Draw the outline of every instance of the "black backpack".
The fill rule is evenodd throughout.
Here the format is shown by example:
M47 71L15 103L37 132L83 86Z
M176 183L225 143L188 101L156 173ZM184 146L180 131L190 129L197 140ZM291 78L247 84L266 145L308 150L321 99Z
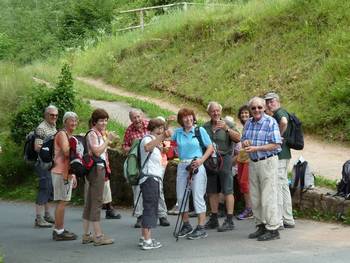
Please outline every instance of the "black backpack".
M337 184L337 196L341 196L345 198L346 199L350 199L350 159L343 164L342 173L342 177L341 181Z
M57 133L55 134L50 136L43 140L43 143L41 148L38 154L38 157L41 169L50 170L53 168L54 164L54 140Z
M26 139L23 152L25 162L29 164L34 164L38 157L38 153L34 150L35 140L37 137L35 133L35 131L31 131L26 137Z
M289 114L289 118L288 122L290 123L290 130L286 137L286 144L292 149L298 150L302 150L304 147L304 136L302 126L302 122L298 119L296 115L292 113L287 113Z

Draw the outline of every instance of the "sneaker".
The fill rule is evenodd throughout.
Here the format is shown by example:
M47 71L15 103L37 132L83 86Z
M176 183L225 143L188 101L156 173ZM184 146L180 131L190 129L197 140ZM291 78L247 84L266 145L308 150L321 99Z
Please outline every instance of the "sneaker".
M268 241L276 239L280 239L280 235L278 231L279 230L266 230L264 234L260 235L257 239L259 241Z
M170 210L167 212L169 216L170 215L178 215L179 213L179 207L177 205L173 205L175 206Z
M54 224L55 222L54 218L50 215L46 215L48 216L44 216L45 221L49 223Z
M73 233L68 231L69 230L65 230L60 234L59 234L54 230L53 229L52 238L53 240L58 241L66 241L75 240L77 239L77 235Z
M249 219L254 217L253 214L252 209L250 208L245 208L243 212L236 216L237 219L240 220Z
M265 225L264 224L261 224L257 225L257 227L258 229L254 232L250 234L249 234L248 238L252 239L257 238L264 234L266 231Z
M219 222L217 217L210 216L209 219L205 225L205 229L215 229L219 227Z
M82 239L82 244L86 244L93 243L94 241L93 237L91 233L87 234L83 234Z
M143 241L143 243L141 247L142 250L147 250L156 249L162 247L162 244L154 239L153 240L152 238L151 243L146 243L148 242Z
M219 232L223 232L230 231L234 229L234 222L231 220L225 219L224 223L219 227L218 227L217 231Z
M42 217L38 218L37 219L36 217L35 222L34 226L36 227L43 228L48 228L52 227L52 224L48 222Z
M179 232L177 237L184 237L191 233L192 233L193 229L191 225L192 224L186 223L188 224L184 224Z
M108 219L121 219L121 215L117 213L114 209L110 209L112 210L106 210L106 213L105 218Z
M200 226L198 225L194 231L186 236L187 239L194 240L202 238L206 238L208 235L205 230L204 226Z
M163 217L159 218L159 220L160 226L164 226L165 227L170 226L170 224L166 217Z
M96 237L94 238L93 243L94 241L94 246L99 246L113 244L114 242L114 240L104 235L100 235L102 236Z
M142 237L139 238L138 246L141 247L142 247L144 240L144 238Z
M134 226L134 228L141 228L142 224L142 216L138 216L140 217L137 217L137 220Z

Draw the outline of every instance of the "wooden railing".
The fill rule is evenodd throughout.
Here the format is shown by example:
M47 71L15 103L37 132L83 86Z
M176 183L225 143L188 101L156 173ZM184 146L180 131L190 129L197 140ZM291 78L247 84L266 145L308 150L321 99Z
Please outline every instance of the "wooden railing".
M138 8L129 10L119 11L120 14L133 13L138 13L139 15L139 21L140 21L139 25L133 26L128 27L117 30L118 31L123 31L140 28L143 31L145 27L150 25L152 24L145 24L144 20L145 12L150 10L161 9L165 9L177 7L183 8L181 9L187 12L188 6L192 5L192 6L196 5L209 6L232 6L232 4L224 4L204 3L198 3L182 2L178 2L180 3L175 3L171 4L154 6L148 7Z

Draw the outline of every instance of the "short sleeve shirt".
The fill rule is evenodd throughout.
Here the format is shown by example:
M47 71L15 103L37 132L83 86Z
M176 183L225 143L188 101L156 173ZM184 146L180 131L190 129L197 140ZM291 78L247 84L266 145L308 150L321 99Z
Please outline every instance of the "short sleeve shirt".
M197 157L199 158L203 156L202 150L200 146L199 142L195 135L195 127L191 127L193 128L188 132L187 132L181 127L182 128L177 128L172 136L172 140L176 141L178 148L179 156L180 160L189 160L194 158ZM212 144L211 140L208 134L204 128L200 126L199 130L204 144L207 147Z
M212 123L211 121L204 123L203 127L207 132L209 136L213 143L215 143L219 152L224 155L228 154L232 154L233 149L234 147L234 143L230 138L229 134L224 130L223 129L219 129L214 132L212 128ZM225 121L227 126L231 129L232 129L238 132L237 128L235 126L232 122L226 121Z
M279 159L291 159L291 152L289 146L286 144L286 140L283 140L282 146L282 150L278 155ZM289 115L287 111L282 108L279 108L274 114L273 116L276 120L279 125L282 118L282 117L286 117L288 121L289 118ZM288 122L287 129L285 132L285 133L280 135L283 137L283 135L285 134L289 134L290 130L290 123Z
M250 140L252 146L260 146L269 144L273 143L274 144L281 144L282 140L280 134L278 125L276 120L270 116L263 114L260 120L256 121L251 117L245 124L241 141ZM276 154L278 154L281 150L280 146L275 149L276 150L270 151L260 151L249 153L249 155L252 160L256 160Z
M142 129L140 130L136 129L134 125L134 124L129 125L129 126L126 130L124 137L123 148L127 147L131 147L134 140L143 138L144 136L150 132L147 130L148 122L147 120L143 120L142 123Z
M44 140L56 134L57 130L55 125L52 125L50 124L45 120L39 124L35 131L36 136L37 136L35 140L35 144L42 144Z
M146 152L144 148L144 146L156 138L152 135L146 135L142 140L140 143L141 168L142 167L149 154L151 154L147 162L143 168L142 171L145 175L150 175L151 177L152 175L155 180L159 180L156 178L162 178L164 174L165 170L166 167L162 165L162 155L160 149L157 147L154 148L152 152ZM139 181L140 184L148 178L141 178L140 183Z

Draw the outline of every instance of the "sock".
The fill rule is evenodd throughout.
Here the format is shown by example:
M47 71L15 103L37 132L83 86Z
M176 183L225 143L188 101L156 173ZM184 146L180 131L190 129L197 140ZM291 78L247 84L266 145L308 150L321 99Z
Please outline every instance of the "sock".
M42 216L39 214L37 214L36 217L36 219L40 219Z
M188 226L189 225L190 227L190 223L188 222L183 222L183 226L187 225Z
M152 240L150 239L147 240L145 239L144 238L144 242L148 244L151 244L152 242Z
M227 214L227 220L231 222L233 217L233 214Z
M58 234L62 234L64 231L64 229L61 229L59 230L55 228L54 231Z
M51 214L47 211L45 211L45 217L51 216L49 215Z

